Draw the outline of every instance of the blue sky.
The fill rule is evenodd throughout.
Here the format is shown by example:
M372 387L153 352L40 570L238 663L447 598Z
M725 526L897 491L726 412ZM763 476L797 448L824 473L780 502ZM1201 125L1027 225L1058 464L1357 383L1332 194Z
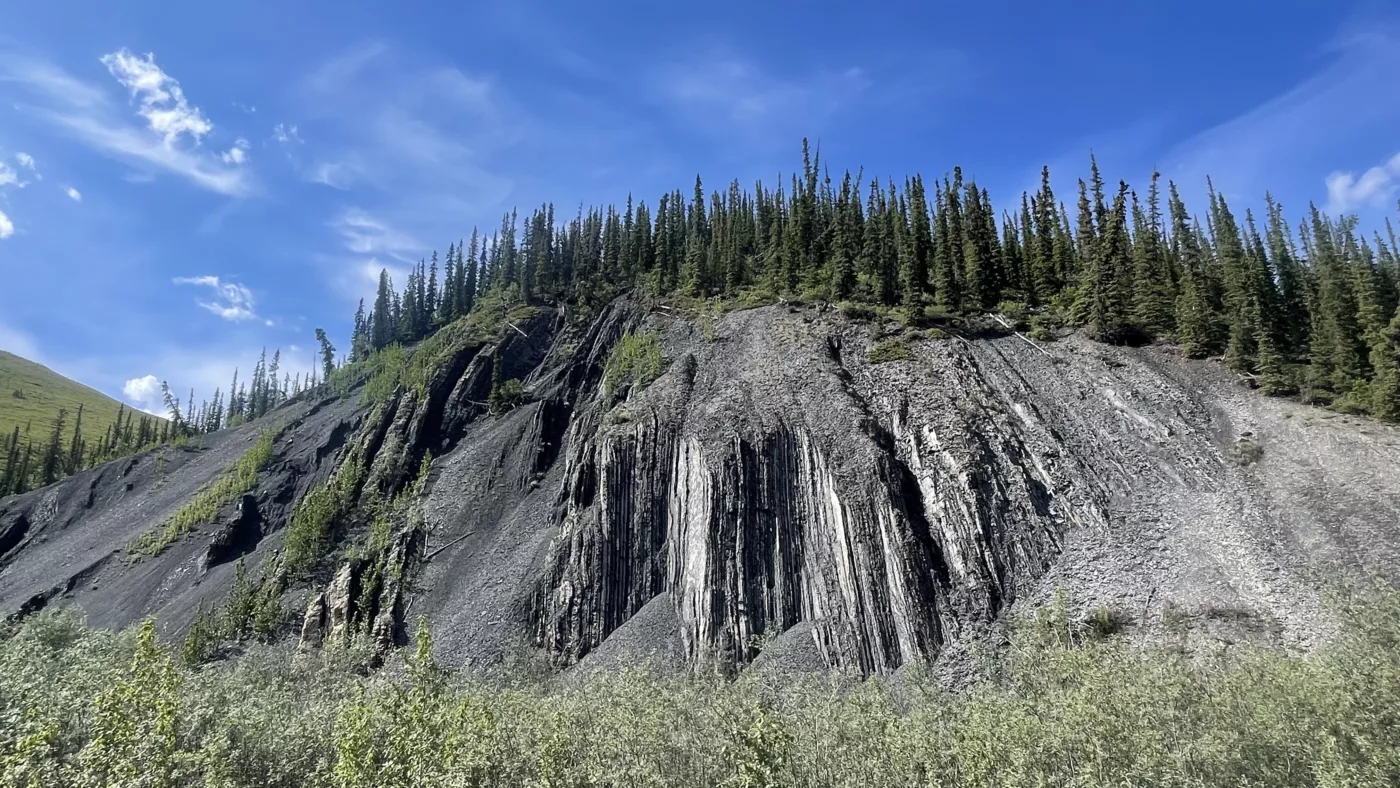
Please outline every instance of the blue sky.
M379 267L399 270L519 205L523 211L551 199L566 217L578 204L654 198L701 175L712 188L792 172L804 134L820 141L825 162L881 176L939 175L958 163L1008 208L1050 163L1058 193L1069 199L1093 149L1108 177L1142 185L1155 167L1178 182L1197 211L1207 175L1239 205L1257 204L1270 189L1296 217L1309 201L1379 222L1400 186L1400 12L1386 2L1276 2L742 3L337 2L333 3L11 2L0 13L0 347L34 358L103 391L149 408L156 378L205 397L266 348L281 347L297 370L310 369L317 325L344 347L356 299L370 293Z

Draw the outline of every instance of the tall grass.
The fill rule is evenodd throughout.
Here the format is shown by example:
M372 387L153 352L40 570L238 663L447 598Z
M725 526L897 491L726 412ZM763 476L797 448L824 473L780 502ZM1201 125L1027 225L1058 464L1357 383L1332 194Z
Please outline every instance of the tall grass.
M653 331L643 331L634 333L629 331L611 349L605 362L605 373L604 377L605 397L611 397L613 392L629 385L640 391L663 373L664 365L659 335Z
M258 474L272 456L280 429L269 428L262 431L256 440L235 463L220 473L214 480L202 487L193 497L160 525L136 538L128 547L127 554L133 560L158 555L198 525L213 522L221 509L256 487Z
M823 677L787 686L768 685L753 673L732 681L701 677L660 677L637 670L614 673L569 690L507 674L451 675L435 668L422 638L404 668L363 676L343 667L343 648L293 661L287 651L256 646L237 659L193 669L180 665L142 633L89 632L63 613L40 612L0 647L0 778L6 785L97 786L117 775L142 775L141 785L318 786L942 786L1395 786L1400 770L1400 604L1391 597L1359 615L1345 640L1307 658L1256 650L1203 659L1091 640L1019 639L1000 678L961 695L947 694L917 672L891 685Z

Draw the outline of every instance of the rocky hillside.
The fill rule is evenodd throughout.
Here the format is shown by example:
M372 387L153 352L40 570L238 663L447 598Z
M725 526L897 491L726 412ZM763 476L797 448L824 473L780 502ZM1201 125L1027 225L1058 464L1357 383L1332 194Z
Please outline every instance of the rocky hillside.
M522 645L543 647L559 664L605 664L656 652L666 659L842 665L880 674L925 657L950 661L995 633L1007 611L1063 590L1076 609L1136 638L1184 642L1254 640L1307 649L1332 634L1329 599L1400 578L1400 430L1252 393L1213 362L1185 361L1162 349L1109 347L1073 336L1039 345L1005 330L909 332L827 310L772 306L709 318L622 298L589 322L551 309L521 310L497 334L452 325L402 357L347 372L334 394L304 395L255 423L83 472L57 485L0 501L0 613L14 617L47 605L76 604L96 626L121 627L153 613L172 638L188 630L198 610L229 606L240 559L259 596L296 613L268 630L311 645L360 632L384 647L403 641L417 616L426 615L442 662L458 665L493 661ZM252 474L235 484L239 460Z

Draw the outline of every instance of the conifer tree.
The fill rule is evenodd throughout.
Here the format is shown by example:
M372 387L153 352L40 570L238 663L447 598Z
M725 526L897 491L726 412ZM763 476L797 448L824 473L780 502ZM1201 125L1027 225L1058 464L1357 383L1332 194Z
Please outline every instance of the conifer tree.
M1163 236L1158 183L1161 174L1154 172L1148 194L1147 209L1145 213L1140 210L1134 198L1133 271L1133 321L1151 336L1168 336L1175 328L1174 313L1175 294Z
M1380 333L1371 353L1371 363L1375 371L1375 375L1370 385L1369 396L1369 406L1372 414L1378 418L1390 421L1400 421L1400 310L1398 310Z
M1130 294L1122 273L1127 269L1126 194L1128 190L1127 184L1120 182L1120 187L1112 208L1098 228L1098 238L1089 250L1088 266L1081 290L1081 297L1085 304L1086 323L1092 335L1101 341L1116 342L1123 340L1127 333Z
M65 473L72 474L81 469L83 465L84 444L82 434L82 422L84 410L84 405L80 402L75 418L73 432L70 442L68 456L66 462Z
M41 466L41 486L46 486L53 483L61 478L65 457L63 450L63 436L67 415L67 409L60 408L52 428Z
M322 328L317 328L315 331L316 338L320 346L324 378L322 379L329 381L335 368L335 358L336 350L330 342L326 333Z
M372 315L372 332L370 347L374 350L380 350L388 346L393 341L392 300L393 296L391 284L387 269L382 269L380 274L377 295L374 303Z
M949 312L955 313L961 310L962 298L960 274L963 263L962 234L958 197L955 189L945 178L942 188L936 187L937 202L939 206L936 225L935 278L934 284L936 305ZM962 175L958 169L958 180Z
M1188 357L1204 357L1215 351L1214 322L1206 292L1203 254L1196 236L1187 224L1187 214L1174 183L1169 183L1170 197L1169 205L1173 229L1171 241L1175 258L1181 263L1181 277L1175 317L1178 342Z
M1032 211L1034 215L1035 237L1033 262L1034 266L1032 273L1034 278L1035 300L1040 303L1048 303L1058 294L1063 284L1058 219L1056 212L1056 201L1051 187L1049 170L1047 166L1042 168L1040 189L1036 199L1032 201ZM1028 238L1027 244L1032 245Z

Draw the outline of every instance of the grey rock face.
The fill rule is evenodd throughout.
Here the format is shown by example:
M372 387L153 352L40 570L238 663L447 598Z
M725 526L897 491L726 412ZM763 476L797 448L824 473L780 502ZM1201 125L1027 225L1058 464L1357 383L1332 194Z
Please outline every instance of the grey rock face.
M361 619L383 647L403 640L410 618L426 615L442 662L457 665L498 660L518 648L542 648L558 663L586 668L655 656L664 665L687 661L820 663L885 674L917 660L956 661L1014 611L1063 587L1080 613L1099 605L1121 612L1141 639L1194 642L1250 638L1305 649L1333 632L1326 599L1340 586L1363 590L1400 579L1400 431L1249 393L1211 362L1186 362L1157 349L1112 348L1073 338L1037 348L1014 336L906 338L910 359L868 364L873 328L823 311L771 307L728 314L716 322L714 342L684 318L622 298L586 325L546 310L503 331L499 343L460 342L425 377L373 409L354 398L290 404L281 415L292 423L257 489L228 512L223 526L203 528L156 559L128 566L119 547L167 514L229 461L257 426L208 437L196 451L172 454L159 481L146 454L0 503L0 611L8 615L58 601L79 605L98 624L115 627L156 612L172 633L184 628L197 603L225 595L235 555L257 564L279 547L292 502L351 455L367 459L365 488L387 496L403 492L427 452L435 457L411 523L402 523L378 570L346 554L366 526L352 517L336 525L334 549L309 578L293 578L291 597L317 579L325 591L302 601L301 642L311 647ZM604 379L607 355L629 330L657 332L666 370L645 388ZM497 353L509 378L523 379L527 401L502 415L485 408Z

